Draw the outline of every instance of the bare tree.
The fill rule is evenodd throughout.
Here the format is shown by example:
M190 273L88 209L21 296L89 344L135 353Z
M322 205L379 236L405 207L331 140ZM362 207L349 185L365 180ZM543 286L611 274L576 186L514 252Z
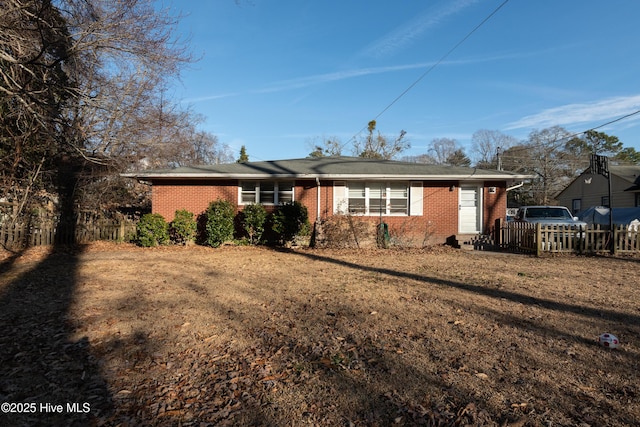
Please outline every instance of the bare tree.
M384 135L376 130L377 121L373 120L368 123L366 138L360 140L356 140L353 144L353 153L359 157L383 159L392 159L410 147L410 143L405 139L406 131L401 130L398 136L394 139Z
M563 189L574 174L571 164L568 160L564 147L570 135L564 128L557 126L541 130L535 130L531 132L527 141L523 144L511 147L503 153L503 170L532 174L538 177L530 182L527 188L529 193L527 197L530 203L546 205L552 203L554 196Z
M173 34L177 21L164 10L157 10L151 0L94 0L90 2L77 0L0 0L0 149L2 156L0 171L3 181L2 197L12 200L24 200L37 188L53 192L80 188L73 182L64 182L78 177L82 170L89 170L88 175L95 175L95 168L85 168L86 161L108 166L111 173L139 160L157 140L147 138L152 120L152 106L160 104L167 82L178 75L182 65L192 60L185 47ZM64 163L73 174L62 173L58 166Z
M343 143L336 137L331 137L327 138L322 138L322 142L318 143L317 140L308 142L308 144L314 149L308 156L315 158L321 157L325 157L342 156L342 151Z
M421 155L403 156L401 160L407 162L415 163L428 164L436 164L436 160L431 156L427 154L419 154Z
M482 129L475 132L472 137L471 148L471 153L477 167L482 168L493 169L498 168L498 154L518 144L518 140L511 136L502 133L496 130L490 130Z
M435 160L437 164L446 164L449 157L453 155L458 148L458 143L455 139L445 138L435 138L430 142L428 151Z

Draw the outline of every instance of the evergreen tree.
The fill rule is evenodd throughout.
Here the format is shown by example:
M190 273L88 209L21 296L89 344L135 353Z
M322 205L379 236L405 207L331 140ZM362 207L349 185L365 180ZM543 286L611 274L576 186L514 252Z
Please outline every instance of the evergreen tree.
M240 150L239 157L236 162L239 163L245 163L249 162L249 157L247 153L246 152L246 147L243 145Z

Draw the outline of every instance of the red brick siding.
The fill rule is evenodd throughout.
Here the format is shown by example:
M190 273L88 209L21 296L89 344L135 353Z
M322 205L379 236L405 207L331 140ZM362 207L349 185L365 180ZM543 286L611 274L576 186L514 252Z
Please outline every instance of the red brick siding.
M489 233L494 225L496 220L499 218L505 219L506 215L507 203L506 182L487 182L484 184L483 197L483 233ZM490 187L496 187L496 192L492 194L490 192Z
M443 241L448 237L458 233L458 193L457 182L434 182L426 181L424 184L423 201L424 205L424 216L426 220L431 221L434 236ZM452 185L455 188L451 190Z
M210 181L180 180L173 181L165 180L153 182L152 193L152 209L153 213L159 213L168 221L172 221L176 210L184 209L198 215L206 210L210 202L220 199L224 199L230 201L237 210L238 202L238 184L236 180L217 181L214 183Z
M316 220L317 212L317 186L315 180L297 180L295 184L294 195L294 199L300 202L307 207L309 218L312 225Z
M389 225L390 230L401 230L406 233L414 233L418 238L428 232L436 242L443 241L449 236L458 234L458 181L445 181L439 182L423 181L423 216L384 216L382 220ZM217 181L181 180L162 180L153 182L152 195L152 209L154 213L159 213L168 221L172 221L176 210L185 209L197 215L205 211L211 201L222 199L229 200L238 211L242 209L238 205L238 180ZM506 186L504 182L486 182L483 191L483 232L488 232L497 218L503 218L506 210ZM295 184L294 197L308 208L310 223L317 221L317 203L318 191L315 180L297 180ZM320 191L320 218L326 218L333 214L333 181L322 180ZM362 217L365 221L379 222L380 217ZM490 194L489 187L496 187L496 193Z

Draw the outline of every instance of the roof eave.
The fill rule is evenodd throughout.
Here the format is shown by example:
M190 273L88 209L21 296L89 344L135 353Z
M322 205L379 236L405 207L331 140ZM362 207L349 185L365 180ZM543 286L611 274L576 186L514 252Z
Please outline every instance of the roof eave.
M536 178L531 175L520 175L486 174L481 175L473 174L428 174L424 175L370 174L263 174L232 174L218 173L214 174L210 173L167 173L161 174L129 173L124 173L120 176L131 178L150 180L177 179L187 179L191 180L198 179L317 179L352 180L422 180L429 181L454 180L469 181L492 180L519 180Z

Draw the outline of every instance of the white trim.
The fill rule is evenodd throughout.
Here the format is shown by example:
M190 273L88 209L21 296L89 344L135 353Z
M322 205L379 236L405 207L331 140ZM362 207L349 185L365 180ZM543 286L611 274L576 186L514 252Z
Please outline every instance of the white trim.
M474 174L454 175L440 174L442 175L396 175L374 174L268 174L261 173L251 174L219 173L173 173L169 172L160 174L154 173L124 173L119 175L125 177L143 179L153 179L157 180L178 178L193 179L213 178L218 179L225 178L229 179L248 180L260 179L263 180L280 180L311 179L348 180L395 181L431 181L454 180L462 181L495 180L506 181L528 179L533 177L529 175L515 175L494 174L478 175Z
M408 216L410 208L410 192L409 182L405 180L400 182L396 181L372 181L352 180L346 182L346 205L348 210L352 209L350 192L352 188L348 184L358 184L362 187L358 189L363 192L362 197L353 196L353 200L358 199L364 201L363 212L351 212L352 215L375 217L382 216L386 217L399 216ZM393 199L392 194L392 188L393 184L402 184L402 191L405 197L396 197L396 199L405 201L403 212L392 212L391 200ZM371 208L371 200L379 200L382 204L379 209L384 209L384 212L374 211L376 207ZM376 192L380 192L380 196L371 195Z
M482 184L476 183L474 184L470 183L467 185L460 185L458 191L458 202L459 206L458 217L458 232L461 234L473 234L482 232L483 216L483 188ZM475 230L463 229L462 212L462 208L461 197L463 189L474 189L476 193L476 205L475 207L476 211L475 215L476 219Z
M423 216L423 197L424 192L423 187L423 182L419 181L412 181L409 185L409 216Z
M280 193L289 193L289 191L283 192L279 191L279 184L284 183L291 183L291 201L295 201L295 180L238 180L238 205L243 206L255 203L261 204L265 206L277 206L283 203L280 199ZM255 201L246 203L242 201L242 188L243 182L255 182ZM273 202L264 202L260 200L260 184L266 182L273 183Z
M347 183L344 181L333 181L333 214L344 214L348 213L348 204Z

